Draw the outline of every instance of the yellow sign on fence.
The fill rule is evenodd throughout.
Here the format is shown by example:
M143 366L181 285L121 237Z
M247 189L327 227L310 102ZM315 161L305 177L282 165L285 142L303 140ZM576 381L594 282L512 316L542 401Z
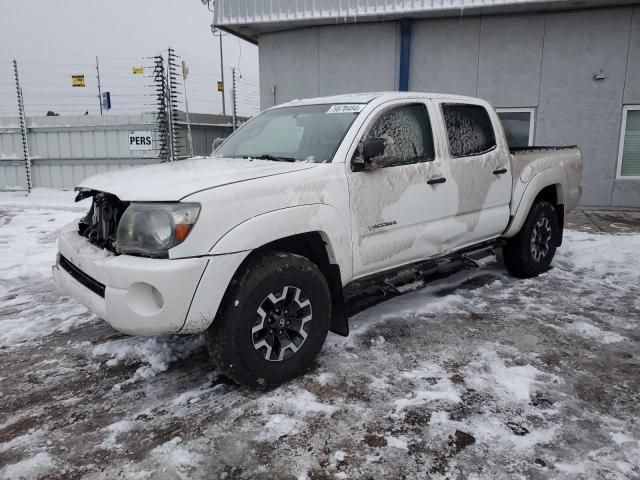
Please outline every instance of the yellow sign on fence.
M72 87L85 87L85 76L83 75L72 75L71 78L72 83Z
M219 92L223 92L224 90L224 86L223 82L219 81L217 83L217 91Z
M133 66L132 69L132 73L135 75L144 74L144 67L142 66Z

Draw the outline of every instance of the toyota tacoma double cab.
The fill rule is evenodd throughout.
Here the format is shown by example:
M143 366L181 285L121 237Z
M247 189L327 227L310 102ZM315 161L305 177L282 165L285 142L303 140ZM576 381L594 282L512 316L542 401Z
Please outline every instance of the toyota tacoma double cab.
M369 280L397 292L453 262L481 262L495 249L501 248L507 270L517 277L533 277L548 269L562 238L564 216L578 203L583 160L576 147L537 147L510 149L497 113L485 100L450 95L390 92L346 95L293 101L264 111L235 131L208 156L105 173L90 177L79 185L77 200L92 197L92 205L86 216L62 229L53 277L66 292L122 333L141 335L205 332L213 361L235 382L259 389L275 386L306 372L320 351L329 331L348 336L347 292L363 293Z

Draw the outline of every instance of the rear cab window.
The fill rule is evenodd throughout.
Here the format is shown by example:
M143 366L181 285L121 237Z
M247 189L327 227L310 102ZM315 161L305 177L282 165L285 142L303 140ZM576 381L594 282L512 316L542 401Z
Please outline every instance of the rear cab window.
M455 158L481 155L496 148L496 138L491 119L487 111L483 106L477 105L448 103L441 106L446 129L451 156Z

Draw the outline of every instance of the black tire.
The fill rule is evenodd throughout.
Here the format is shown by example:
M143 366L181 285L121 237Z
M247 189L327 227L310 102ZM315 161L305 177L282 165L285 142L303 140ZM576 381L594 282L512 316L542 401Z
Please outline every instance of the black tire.
M253 388L263 389L277 386L306 372L322 348L328 332L331 315L331 299L327 281L316 265L302 256L281 252L266 252L249 259L236 274L227 290L216 318L207 331L207 340L210 353L214 361L228 377L237 383ZM271 299L277 299L284 294L283 299L275 303Z
M548 270L560 240L561 230L557 213L553 205L546 201L538 201L533 205L523 226L518 234L511 239L503 249L504 262L509 273L515 277L524 278L534 277Z

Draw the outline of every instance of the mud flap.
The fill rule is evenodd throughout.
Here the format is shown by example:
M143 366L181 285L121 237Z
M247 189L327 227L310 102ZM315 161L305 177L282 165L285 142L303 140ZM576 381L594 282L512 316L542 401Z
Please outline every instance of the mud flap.
M564 205L562 204L557 204L555 207L556 213L558 217L559 235L556 247L561 247L563 241L564 221Z
M329 265L328 277L332 301L332 315L329 330L333 333L345 337L349 335L349 325L348 318L342 286L339 265Z

